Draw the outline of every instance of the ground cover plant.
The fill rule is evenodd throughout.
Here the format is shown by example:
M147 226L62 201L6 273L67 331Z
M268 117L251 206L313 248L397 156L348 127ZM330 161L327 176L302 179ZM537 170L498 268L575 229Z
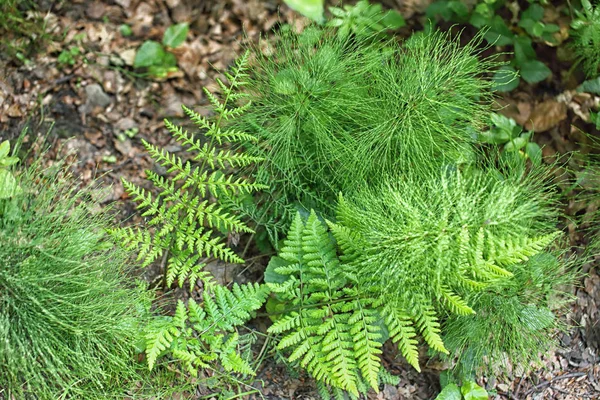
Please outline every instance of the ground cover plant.
M78 189L60 165L51 170L42 170L35 166L28 169L6 171L0 185L0 312L0 363L1 398L118 398L126 393L140 377L134 360L135 345L145 321L145 310L149 305L149 295L126 277L127 257L110 239L104 230L108 225L108 216L93 211L94 204L89 198L91 191ZM15 156L7 157L8 141L1 146L4 157L1 162L5 165Z
M194 9L187 1L95 2L84 0L67 12L62 3L42 4L51 32L66 31L64 41L25 64L8 61L8 75L0 81L0 129L35 102L57 121L58 136L51 132L48 153L33 161L38 169L23 168L8 142L0 141L0 205L0 221L12 230L2 238L1 256L15 262L15 251L36 253L0 271L0 279L10 290L0 289L0 331L10 335L0 379L13 380L0 398L315 398L334 399L385 398L445 399L534 398L542 392L594 399L598 289L597 174L598 78L584 73L587 39L578 40L596 15L588 2L504 1L469 2L437 1L426 11L426 4L381 2L360 1L340 4L298 0L285 2L314 21L299 17L283 4L275 16L274 0L204 2ZM553 72L534 84L517 60L546 64ZM63 218L34 220L34 204L62 211ZM142 58L161 75L136 75L136 53L150 49ZM32 138L40 126L35 119L29 134L16 141L39 155ZM85 188L99 174L107 198ZM66 170L79 172L83 187L64 175ZM82 136L63 142L70 129L80 129ZM80 160L66 167L50 160L63 158ZM23 90L39 93L33 101ZM248 37L238 36L242 22ZM109 205L111 222L101 209Z

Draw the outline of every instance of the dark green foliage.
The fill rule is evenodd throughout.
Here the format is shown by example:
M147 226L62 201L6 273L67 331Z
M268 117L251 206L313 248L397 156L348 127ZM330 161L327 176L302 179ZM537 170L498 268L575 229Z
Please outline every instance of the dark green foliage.
M306 209L315 208L330 216L339 191L349 192L364 186L375 176L398 175L409 169L427 169L469 158L471 137L467 127L479 128L485 123L490 82L479 78L494 64L478 58L480 38L462 48L458 42L441 33L415 34L402 45L338 36L335 30L310 27L300 35L289 31L276 38L268 54L257 54L251 70L248 89L253 105L240 121L242 129L254 133L260 141L250 150L267 160L257 175L273 186L275 200L288 206L298 202Z
M499 46L513 46L514 56L510 61L510 65L500 68L494 76L496 83L495 89L501 91L511 91L519 85L519 77L515 74L518 69L521 78L531 84L545 80L553 73L546 65L537 59L536 52L533 47L534 42L558 45L555 35L560 29L559 25L543 22L544 12L544 7L536 1L529 1L530 4L510 21L505 18L506 15L515 15L520 10L512 8L512 3L505 0L488 0L469 3L455 0L440 0L432 3L427 10L427 16L431 18L441 18L447 21L471 25L481 31L489 44Z
M543 253L531 257L528 262L516 265L513 271L514 276L511 280L496 282L484 290L473 295L469 302L479 311L476 315L462 316L453 315L444 324L444 342L451 352L450 359L456 359L455 372L460 377L475 373L502 374L510 363L517 364L526 370L531 367L531 363L540 361L542 355L547 354L548 350L556 346L556 342L552 332L564 327L555 312L570 299L570 294L562 292L574 283L576 275L552 254Z
M42 399L75 398L95 399L122 398L142 377L136 373L134 344L144 323L144 316L149 300L142 288L136 288L125 274L126 254L119 250L103 230L108 224L107 216L93 211L98 205L90 200L91 190L76 187L60 168L58 172L33 168L15 175L23 192L0 200L0 343L0 398L13 399L31 398Z
M572 47L579 59L583 64L584 71L589 78L597 77L600 66L600 7L597 6L593 7L589 0L581 0L582 10L580 11L576 10L574 19L571 24L573 41Z

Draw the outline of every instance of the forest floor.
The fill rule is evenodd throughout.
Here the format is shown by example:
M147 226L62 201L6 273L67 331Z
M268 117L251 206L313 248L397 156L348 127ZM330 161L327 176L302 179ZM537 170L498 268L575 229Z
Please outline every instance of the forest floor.
M96 179L111 188L102 202L107 205L118 201L118 219L135 223L141 220L124 190L121 177L146 187L144 170L157 168L142 146L141 139L177 151L164 125L164 117L183 123L182 104L208 113L207 102L201 87L216 88L213 79L235 59L245 46L283 23L290 23L300 28L308 22L274 0L104 0L75 0L61 2L41 1L46 29L53 37L45 46L29 56L25 64L0 52L0 141L15 138L27 127L26 141L33 142L36 137L47 134L51 149L43 155L48 164L59 159L73 159L76 177L84 184ZM573 293L577 298L563 319L573 327L560 337L561 348L544 356L545 365L527 374L511 369L494 380L479 382L495 390L497 399L600 399L600 279L597 266L591 263L583 267L585 275ZM555 49L537 54L553 71L553 78L534 86L522 83L516 90L498 97L500 112L535 130L534 140L543 147L544 156L550 157L578 149L583 139L581 131L592 126L585 123L591 105L599 99L575 91L578 81L568 73L569 66L557 61ZM174 50L181 70L160 81L140 78L132 68L135 51L146 39L160 42L166 27L179 22L190 22L190 31L184 44ZM432 399L439 390L439 371L445 367L431 359L419 375L390 347L384 356L387 367L401 378L399 385L386 387L370 399ZM318 399L314 386L306 376L292 376L285 366L268 357L257 374L256 384L266 399ZM212 269L222 283L260 279L267 258L256 257L246 270L216 264ZM399 33L407 35L422 26L427 1L387 0L384 4L401 12L409 24ZM595 211L596 205L571 200L565 207L570 215L579 215ZM581 244L582 234L567 223L567 228L573 246ZM80 49L65 63L59 62L59 56L74 47ZM144 275L150 282L160 277L160 271L150 268ZM123 24L131 26L132 36L124 37L118 29ZM177 296L194 296L182 291Z

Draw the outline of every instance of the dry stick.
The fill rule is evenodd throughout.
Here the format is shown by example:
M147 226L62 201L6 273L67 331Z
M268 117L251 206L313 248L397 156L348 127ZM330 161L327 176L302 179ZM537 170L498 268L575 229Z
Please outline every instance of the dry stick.
M570 373L556 377L548 381L543 382L532 388L527 392L525 393L525 397L530 394L540 389L552 384L554 382L558 380L566 379L570 378L584 376L588 374L585 372L573 372L575 373Z

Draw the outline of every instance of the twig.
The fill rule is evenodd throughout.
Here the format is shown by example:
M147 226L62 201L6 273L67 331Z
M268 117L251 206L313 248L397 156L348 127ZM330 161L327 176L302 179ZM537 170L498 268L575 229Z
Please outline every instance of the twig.
M572 372L574 373L570 373L556 377L548 381L543 382L535 386L525 393L524 397L526 397L530 394L540 389L550 385L554 382L559 380L571 378L576 377L585 376L588 374L584 372Z

